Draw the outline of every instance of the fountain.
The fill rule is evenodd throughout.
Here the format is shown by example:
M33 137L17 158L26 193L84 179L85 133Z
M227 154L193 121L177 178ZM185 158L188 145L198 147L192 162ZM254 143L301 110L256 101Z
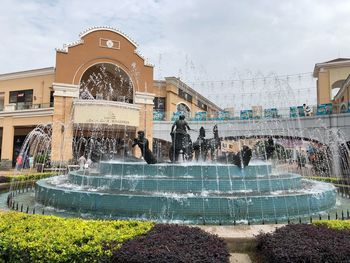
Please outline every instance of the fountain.
M255 160L249 163L251 154L251 150L246 146L238 155L243 156L230 159L229 156L219 156L216 161L210 162L156 163L154 156L149 156L144 158L150 165L141 160L137 161L100 161L98 170L84 169L77 171L72 171L65 175L39 180L36 184L35 197L36 201L46 206L100 217L148 219L157 221L194 223L199 224L232 224L238 221L254 222L282 220L315 214L333 207L336 201L336 189L333 185L309 180L303 180L301 175L294 173L275 171L269 161ZM142 137L142 131L134 144L147 148L142 150L143 154L153 155ZM246 156L247 149L250 150L249 160ZM238 158L242 165L235 165ZM269 152L271 147L271 140L268 145Z
M75 171L63 176L41 180L37 182L36 191L36 200L48 206L53 206L57 208L114 217L139 218L172 221L178 220L196 223L232 223L236 220L272 220L311 214L326 210L334 206L336 195L335 188L329 184L302 180L300 175L288 173L278 174L271 173L271 165L261 162L257 162L250 165L243 170L235 165L215 164L161 164L149 165L141 163L111 162L101 162L99 172Z
M336 188L330 184L303 179L301 175L283 170L275 169L270 158L273 154L274 147L272 137L268 140L264 149L264 158L256 158L249 147L243 145L237 153L223 154L219 155L220 139L217 124L213 128L213 139L206 139L204 128L200 130L198 140L193 143L186 130L189 126L182 116L172 127L171 137L173 142L169 152L170 163L153 156L143 132L139 131L138 136L132 145L132 138L137 130L130 131L125 127L117 131L113 130L112 125L88 124L74 127L72 148L74 157L77 161L82 153L86 154L88 159L95 163L96 167L84 168L61 175L37 181L35 189L35 201L45 207L46 213L51 209L76 213L80 216L143 219L171 222L182 222L200 224L233 224L240 221L249 222L286 221L291 218L307 217L330 209L336 205ZM110 86L111 81L106 67L102 67L99 74L88 72L81 84L80 98L91 100L98 97L102 100L123 98L124 102L133 103L131 82L124 80L125 76L121 76L121 83L115 85L124 85L120 95L112 92L119 87ZM36 129L32 134L28 135L23 153L34 149L33 145L44 145L39 152L49 154L51 125ZM130 148L138 145L144 160L130 156ZM259 130L267 131L270 124L259 121ZM69 129L62 124L60 132L64 133ZM120 72L119 68L111 68L111 71ZM44 144L37 142L40 138L44 140ZM249 130L246 130L244 135L249 136ZM99 81L105 75L106 81ZM194 151L196 161L192 161ZM274 125L279 126L277 118Z

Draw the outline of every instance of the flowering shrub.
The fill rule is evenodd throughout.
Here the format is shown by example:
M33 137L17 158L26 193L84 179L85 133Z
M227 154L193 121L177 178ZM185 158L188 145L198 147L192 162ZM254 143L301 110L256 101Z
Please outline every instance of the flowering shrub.
M131 240L126 241L119 250L113 251L112 262L135 263L185 263L189 262L194 263L224 263L229 262L229 255L227 247L223 239L208 233L196 227L192 227L175 225L157 224L154 228L144 235L135 238Z
M274 233L260 234L257 238L257 248L265 261L272 263L282 262L287 263L305 262L320 263L329 262L327 263L349 262L350 252L350 230L338 230L329 228L323 225L314 225L299 224L295 225L288 225L278 229Z
M113 250L118 249L127 240L147 232L153 227L153 223L149 222L127 221L114 221L71 219L66 219L53 216L30 215L22 213L11 212L0 214L0 260L7 262L109 262Z

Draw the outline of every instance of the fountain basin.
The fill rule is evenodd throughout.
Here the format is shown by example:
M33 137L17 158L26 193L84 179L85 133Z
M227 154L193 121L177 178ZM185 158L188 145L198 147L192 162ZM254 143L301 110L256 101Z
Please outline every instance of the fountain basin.
M67 176L60 176L39 180L36 185L35 197L37 202L60 209L100 216L109 216L115 218L128 218L147 219L159 221L181 221L199 224L205 223L216 224L231 224L235 221L244 220L254 221L284 219L313 214L332 208L336 201L336 188L330 184L301 179L300 175L285 173L274 175L262 172L270 170L271 165L246 167L243 171L233 165L157 165L147 165L139 163L101 163L102 173L81 171L70 172ZM131 173L142 169L143 173L135 175ZM211 175L209 171L216 171L216 176ZM218 171L230 171L223 175ZM200 168L204 173L198 174ZM182 175L180 171L188 171Z
M37 186L36 193L36 200L50 206L62 209L84 213L89 213L97 215L110 215L111 217L130 218L136 218L171 221L178 220L196 223L209 223L213 224L224 223L232 223L236 220L271 220L310 214L326 210L334 206L336 199L336 192L334 187L328 185L323 187L322 192L311 193L312 191L288 193L282 193L266 195L249 195L249 193L238 196L231 195L227 196L218 196L214 194L204 194L196 196L192 194L182 195L177 195L173 193L162 193L156 192L151 195L143 193L124 193L116 194L79 190L70 191L47 184L44 179L40 181Z
M266 176L272 173L271 164L263 162L251 162L244 170L235 165L231 165L215 163L179 163L181 164L166 163L149 165L142 162L135 162L131 163L123 162L100 162L99 167L99 175L133 175L156 176L186 176L199 177L203 179L217 178L218 176L222 179L229 176L250 177L256 178L258 176Z
M297 174L285 173L287 174L279 174L268 176L264 176L256 178L251 177L245 178L241 176L233 176L221 178L219 180L215 178L202 180L203 179L193 176L179 176L155 176L133 175L117 176L90 174L78 171L69 173L68 177L68 181L74 184L94 188L104 187L111 190L126 191L159 191L183 193L196 193L204 191L218 191L222 192L239 191L257 191L261 192L281 190L296 189L300 187L301 180L301 176Z

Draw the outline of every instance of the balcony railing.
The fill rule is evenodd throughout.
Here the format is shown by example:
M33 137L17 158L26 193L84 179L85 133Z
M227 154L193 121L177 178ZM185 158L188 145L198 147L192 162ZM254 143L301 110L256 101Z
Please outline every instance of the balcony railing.
M37 109L50 108L54 106L53 102L49 102L51 103L32 104L34 103L16 103L5 105L0 106L0 111L9 111L26 110Z
M202 112L167 112L159 110L153 110L153 121L175 121L181 114L185 114L187 121L216 121L239 120L269 119L299 118L309 117L314 116L322 116L335 114L350 113L350 102L348 103L343 103L339 105L333 104L325 104L308 106L308 110L302 106L295 106L280 108L270 108L262 109L264 108L240 110L233 112L223 111L214 113Z
M39 104L27 103L17 103L15 107L15 110L22 110L37 109L48 108L53 107L53 103L43 103Z

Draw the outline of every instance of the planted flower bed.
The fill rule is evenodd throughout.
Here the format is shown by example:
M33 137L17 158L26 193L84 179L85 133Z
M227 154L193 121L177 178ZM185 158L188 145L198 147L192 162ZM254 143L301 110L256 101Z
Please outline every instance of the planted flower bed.
M125 242L120 249L113 252L112 262L135 263L208 263L224 263L229 262L229 255L227 247L223 239L203 231L199 228L185 226L158 224L146 234Z
M125 221L106 221L74 219L67 219L51 216L29 215L21 213L10 212L0 214L0 258L5 262L108 262L113 250L118 249L123 242L136 236L146 233L153 227L153 223L149 222ZM113 246L107 245L113 243Z
M277 229L274 233L260 234L257 238L257 252L261 255L264 262L279 263L279 262L290 263L303 262L322 263L327 262L329 263L350 262L350 226L349 222L344 224L336 222L327 222L319 221L316 225L310 224L311 225L302 224L290 225ZM334 225L336 229L330 228Z
M198 228L185 226L157 224L149 222L118 220L107 221L99 220L67 219L53 216L31 215L15 212L9 212L0 214L0 262L119 262L126 263L169 262L176 263L199 262L204 263L208 262L223 263L229 262L229 255L226 245L222 239L207 233Z

